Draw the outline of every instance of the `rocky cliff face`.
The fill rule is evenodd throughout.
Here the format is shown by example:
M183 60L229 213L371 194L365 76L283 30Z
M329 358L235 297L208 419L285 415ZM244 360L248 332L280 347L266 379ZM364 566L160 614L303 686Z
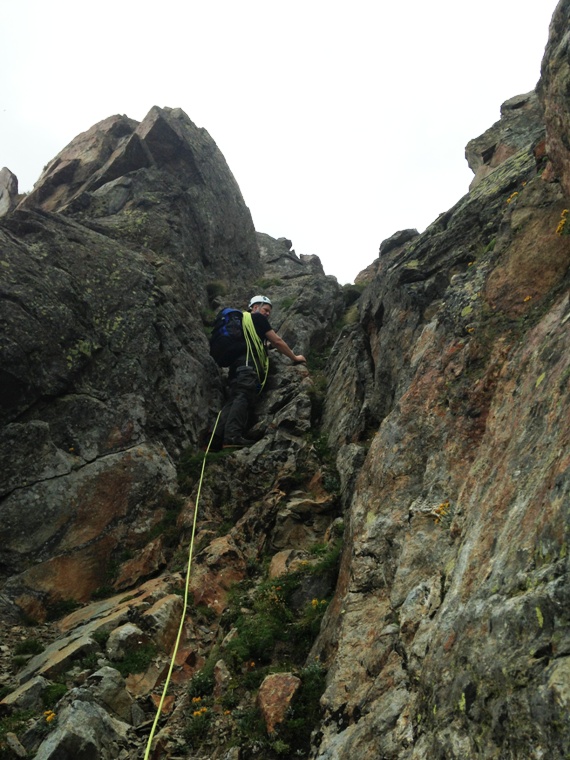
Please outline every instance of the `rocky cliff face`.
M153 108L142 123L113 116L78 137L47 167L32 193L2 219L1 308L2 611L5 624L3 707L16 733L0 733L3 751L10 756L142 758L178 631L180 642L151 755L156 758L311 757L315 760L566 757L569 751L570 661L568 555L570 493L569 206L567 61L565 51L570 2L563 0L554 13L538 91L511 99L502 108L500 121L466 147L475 178L469 193L421 234L401 230L380 246L380 255L351 288L340 288L314 256L296 256L289 241L255 232L237 185L211 138L178 110ZM207 355L207 326L220 304L244 305L252 291L266 292L274 302L272 323L288 342L310 357L308 370L277 355L252 425L261 439L247 450L209 455L203 480L201 447L223 400L222 375ZM196 539L186 598L185 575L191 536Z

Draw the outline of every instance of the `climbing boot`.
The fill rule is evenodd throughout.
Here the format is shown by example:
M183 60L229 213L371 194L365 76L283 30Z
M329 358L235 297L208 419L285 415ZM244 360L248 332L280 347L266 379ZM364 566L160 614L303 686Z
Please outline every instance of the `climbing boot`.
M249 446L255 442L242 437L236 437L238 438L229 439L224 441L223 448L241 448Z

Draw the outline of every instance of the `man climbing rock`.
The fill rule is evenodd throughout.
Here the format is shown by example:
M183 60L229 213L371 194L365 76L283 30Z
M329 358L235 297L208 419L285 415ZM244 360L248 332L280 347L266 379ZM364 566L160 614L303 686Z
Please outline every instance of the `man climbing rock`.
M227 326L223 328L215 325L210 342L210 350L219 365L229 367L229 397L221 412L212 443L212 448L217 451L223 447L240 447L250 445L254 441L245 437L250 413L255 403L256 397L263 387L267 373L268 360L266 347L268 343L296 363L306 362L305 356L295 354L283 339L274 331L269 322L272 306L270 299L262 295L256 295L249 301L249 311L241 315L241 331L228 323L233 319L237 322L241 313L234 310L223 310Z

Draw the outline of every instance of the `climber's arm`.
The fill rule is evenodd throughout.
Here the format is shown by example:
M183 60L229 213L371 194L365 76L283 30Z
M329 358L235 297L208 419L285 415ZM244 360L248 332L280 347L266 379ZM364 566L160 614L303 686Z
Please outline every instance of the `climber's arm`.
M270 330L264 336L275 349L295 362L306 362L304 355L296 355L287 344L274 330Z

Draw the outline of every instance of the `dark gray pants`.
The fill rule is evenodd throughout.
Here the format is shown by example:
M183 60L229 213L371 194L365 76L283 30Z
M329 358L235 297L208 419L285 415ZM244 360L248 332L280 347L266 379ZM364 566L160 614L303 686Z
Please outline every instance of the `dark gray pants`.
M216 438L225 442L241 438L248 428L249 416L254 406L258 393L259 382L255 368L247 365L237 366L229 386L229 398L222 410L216 429Z

